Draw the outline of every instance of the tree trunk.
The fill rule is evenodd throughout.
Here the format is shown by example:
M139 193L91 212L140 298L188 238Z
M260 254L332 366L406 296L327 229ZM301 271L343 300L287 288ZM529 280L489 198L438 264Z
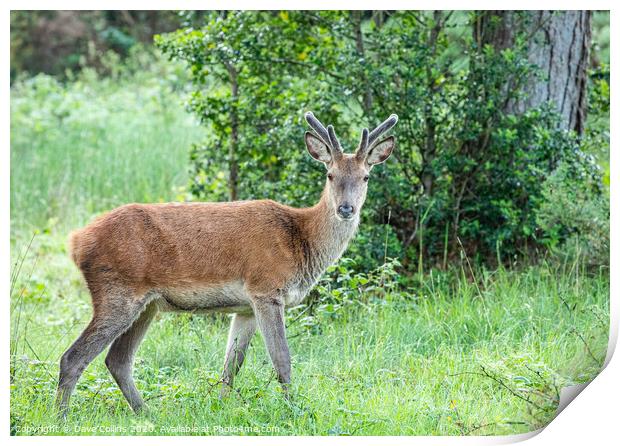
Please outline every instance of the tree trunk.
M501 50L512 46L518 32L523 31L529 36L528 59L542 70L544 76L532 76L526 83L524 97L508 103L505 112L510 113L520 113L549 101L554 106L561 118L563 128L582 134L585 124L587 105L587 71L591 38L591 11L489 11L481 14L474 26L474 36L480 45L490 44Z
M351 11L351 16L354 28L355 35L356 47L359 56L364 62L366 57L363 38L362 27L362 17L363 11ZM362 84L364 89L363 94L363 100L362 105L364 113L367 119L372 116L372 109L373 101L372 90L367 77L365 71L362 71Z

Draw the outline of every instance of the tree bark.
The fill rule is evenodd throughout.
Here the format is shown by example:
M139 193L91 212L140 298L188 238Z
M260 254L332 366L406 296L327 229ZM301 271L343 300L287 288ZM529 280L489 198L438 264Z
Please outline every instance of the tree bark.
M548 102L553 105L561 118L561 126L582 135L584 129L587 109L587 69L589 64L591 37L591 11L488 11L480 15L474 26L474 37L480 45L490 44L500 50L513 46L518 32L525 32L529 38L528 55L529 61L538 66L544 75L540 76L532 76L528 79L524 89L526 93L523 98L509 102L506 107L506 113L520 113Z
M365 61L366 56L365 52L362 29L362 17L363 11L352 11L351 14L354 27L356 46L357 51L360 58ZM363 100L362 104L364 112L367 118L371 117L373 101L372 90L364 70L362 72L362 84L364 89L363 94Z

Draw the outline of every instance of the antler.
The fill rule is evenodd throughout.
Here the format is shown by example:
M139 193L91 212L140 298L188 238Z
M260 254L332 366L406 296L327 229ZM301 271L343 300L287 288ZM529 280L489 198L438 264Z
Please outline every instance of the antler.
M332 153L332 156L336 157L340 157L342 154L342 149L338 140L335 133L333 126L329 125L326 130L324 125L316 118L312 112L307 112L305 115L305 119L310 126L316 133L319 138L326 144Z
M395 126L398 120L398 116L396 114L392 114L392 115L368 134L368 129L364 128L362 131L362 135L359 147L356 153L356 157L360 158L364 158L377 140L380 136L388 131Z
M363 128L360 142L359 147L356 153L356 156L361 156L362 154L365 155L369 145L369 131L367 128Z

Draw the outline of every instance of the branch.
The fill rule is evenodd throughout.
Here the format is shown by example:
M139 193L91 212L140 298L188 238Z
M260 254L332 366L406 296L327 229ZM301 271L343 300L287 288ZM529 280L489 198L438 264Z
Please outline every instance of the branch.
M589 347L588 343L586 341L580 333L573 327L571 330L574 334L578 336L579 338L583 343L589 356L597 363L601 363L603 361L598 360L594 355Z
M304 62L291 59L279 58L268 59L260 58L250 58L244 60L250 60L260 62L277 63L293 65L302 66L302 67L317 70L335 78L343 81L344 77L336 73L330 71L318 65L306 63Z
M544 412L546 410L536 403L525 397L517 393L511 388L504 383L503 381L492 375L487 372L484 366L480 366L483 372L483 375L491 379L496 382L510 392L514 396L532 405L538 409Z

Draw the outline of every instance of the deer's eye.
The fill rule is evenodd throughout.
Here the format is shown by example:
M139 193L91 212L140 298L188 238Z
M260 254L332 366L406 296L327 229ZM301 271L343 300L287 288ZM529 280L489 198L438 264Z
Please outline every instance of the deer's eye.
M363 181L366 182L369 180L369 176L367 174L365 177L364 175Z
M333 179L333 174L329 173L328 172L327 177L331 182Z

